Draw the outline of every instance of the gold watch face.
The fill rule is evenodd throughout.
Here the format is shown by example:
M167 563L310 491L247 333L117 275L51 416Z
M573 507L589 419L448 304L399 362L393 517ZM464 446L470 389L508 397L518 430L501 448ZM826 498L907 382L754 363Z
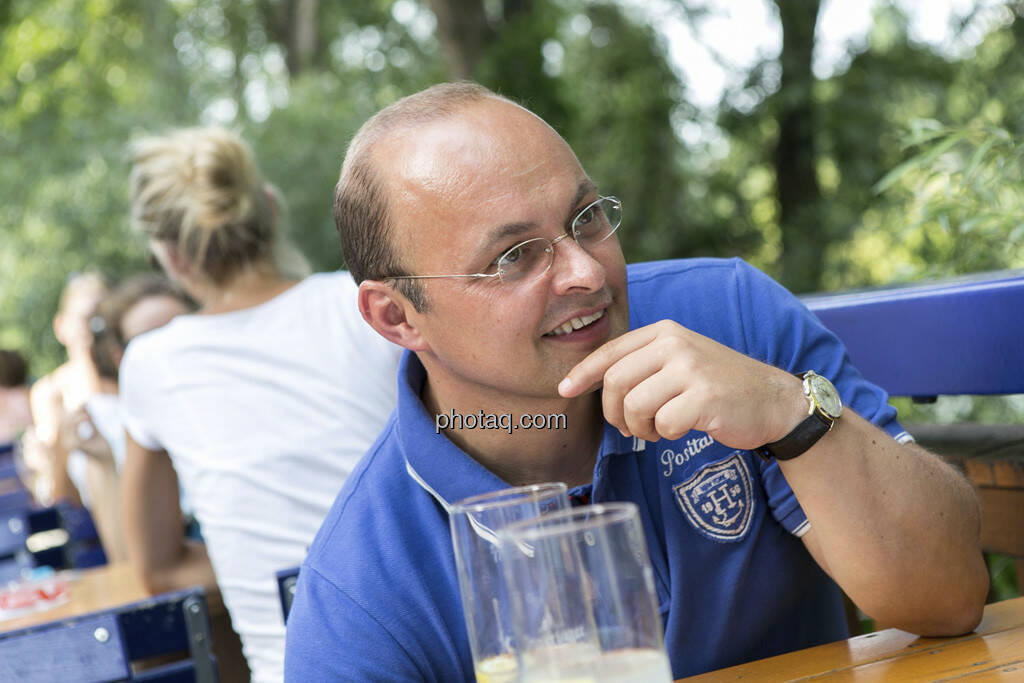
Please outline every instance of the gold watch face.
M835 419L839 417L842 411L842 404L841 399L837 391L828 379L816 374L809 373L806 377L808 390L811 397L822 411L829 417Z

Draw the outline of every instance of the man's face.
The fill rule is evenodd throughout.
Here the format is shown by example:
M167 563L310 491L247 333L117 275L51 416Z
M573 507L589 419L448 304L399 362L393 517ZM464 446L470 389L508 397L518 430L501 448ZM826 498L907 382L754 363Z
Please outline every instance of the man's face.
M565 142L541 121L521 108L497 99L470 105L454 116L392 136L379 145L374 156L386 188L399 256L411 275L494 273L493 262L514 244L537 236L553 240L564 233L575 216L599 195ZM557 398L557 384L572 367L600 345L628 329L625 264L616 235L585 251L570 238L555 244L552 265L541 279L510 284L496 278L419 280L429 305L422 314L409 309L409 321L418 329L427 348L420 352L432 385L459 392L463 398L513 403L517 397ZM595 321L568 334L556 334L567 321L601 314Z

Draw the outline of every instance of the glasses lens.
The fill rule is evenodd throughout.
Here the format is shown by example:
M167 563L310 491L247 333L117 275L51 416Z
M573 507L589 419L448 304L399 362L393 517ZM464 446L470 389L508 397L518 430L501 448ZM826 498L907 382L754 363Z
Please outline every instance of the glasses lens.
M573 234L578 242L588 244L598 243L609 237L619 226L621 222L621 203L615 197L602 197L585 208L577 215L572 224Z
M535 238L523 242L516 245L504 253L498 261L498 271L500 280L504 283L509 283L532 279L541 276L550 267L553 257L551 243L545 238Z

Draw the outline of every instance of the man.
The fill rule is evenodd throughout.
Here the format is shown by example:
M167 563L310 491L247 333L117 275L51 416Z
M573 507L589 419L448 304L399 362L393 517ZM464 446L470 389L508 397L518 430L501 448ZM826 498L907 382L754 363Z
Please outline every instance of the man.
M473 670L460 603L445 508L460 498L509 485L564 480L575 500L632 500L641 507L673 674L680 677L847 636L837 582L863 610L884 624L930 635L969 632L979 621L989 579L979 551L978 505L968 484L939 460L908 441L882 391L861 379L836 339L784 289L742 262L706 259L625 266L618 239L619 202L601 196L565 142L533 113L472 84L446 84L399 101L366 123L349 147L336 192L335 214L349 266L360 284L359 310L380 335L404 347L397 411L338 497L305 561L288 629L286 671L290 680L472 680ZM566 429L470 429L469 415L565 415ZM834 381L846 410L831 402L827 384L808 374L810 401L796 372L812 370Z

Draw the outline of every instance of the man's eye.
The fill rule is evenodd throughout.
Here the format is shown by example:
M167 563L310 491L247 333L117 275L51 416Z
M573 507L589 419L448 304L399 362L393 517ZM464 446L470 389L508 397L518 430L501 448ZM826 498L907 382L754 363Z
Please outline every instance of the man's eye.
M575 221L575 225L585 225L591 222L595 217L595 213L598 209L594 206L590 206L582 211L577 217Z
M505 263L514 263L522 257L524 252L524 248L522 245L518 245L505 252L499 257L498 261Z

